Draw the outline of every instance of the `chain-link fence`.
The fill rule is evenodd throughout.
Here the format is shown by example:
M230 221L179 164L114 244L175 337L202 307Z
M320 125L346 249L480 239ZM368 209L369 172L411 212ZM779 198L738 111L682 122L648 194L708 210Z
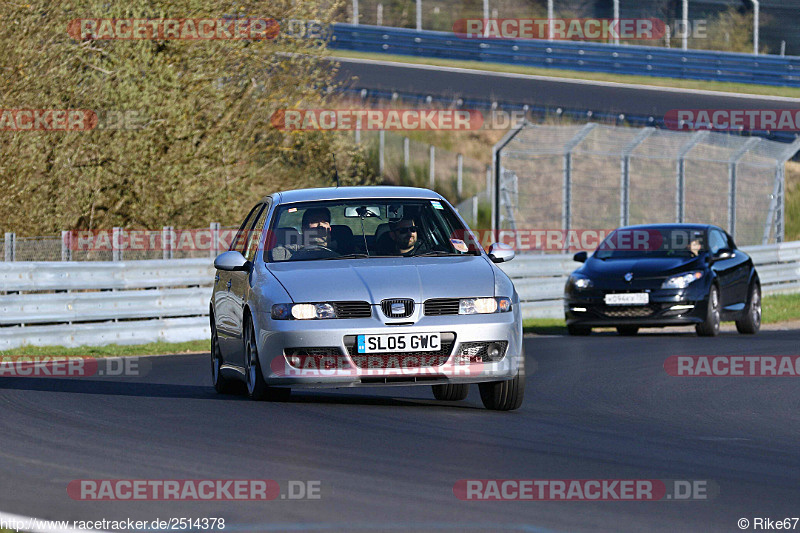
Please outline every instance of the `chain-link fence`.
M800 140L790 145L761 139L701 131L685 132L617 127L590 123L583 126L552 126L525 124L508 134L494 149L497 202L492 216L496 229L607 230L623 225L678 222L715 224L727 229L741 246L783 241L785 163L800 150Z

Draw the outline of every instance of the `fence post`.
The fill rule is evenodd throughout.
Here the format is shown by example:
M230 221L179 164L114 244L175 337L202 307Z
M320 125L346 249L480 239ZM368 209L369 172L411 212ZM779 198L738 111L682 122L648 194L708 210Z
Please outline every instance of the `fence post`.
M112 232L112 261L123 261L122 242L122 228L118 227L113 227Z
M691 150L710 133L707 131L698 131L683 145L679 151L678 155L676 175L676 223L683 223L685 218L685 158Z
M361 130L357 127L355 130L355 142L356 144L360 144L361 142Z
M353 0L352 4L353 14L353 19L352 24L354 25L358 25L359 23L359 0Z
M729 182L728 215L728 231L733 238L736 239L736 209L737 187L737 166L740 159L756 144L762 139L758 137L751 137L742 147L733 154L729 160L728 176Z
M4 261L9 262L15 261L16 249L16 238L15 233L11 232L6 232L4 236Z
M379 133L379 175L382 176L384 175L385 161L385 130L380 130Z
M486 168L486 187L485 192L486 190L487 195L489 195L491 190L492 176L492 172L491 165L487 165Z
M478 222L478 197L477 195L472 197L472 223L477 226Z
M61 261L72 261L72 232L68 230L62 230L61 235Z
M382 26L383 24L383 4L379 3L377 7L377 11L376 22L378 26Z
M429 173L430 179L429 188L434 190L435 184L435 147L432 145L430 145L429 150Z
M173 226L163 226L162 229L161 241L162 243L162 259L166 260L173 258Z
M407 173L411 171L409 169L410 165L410 142L408 137L403 137L403 147L404 167Z
M459 153L457 156L457 194L460 201L463 191L463 156Z
M220 228L220 224L216 222L212 222L210 225L211 236L210 257L215 258L218 254L219 246Z
M642 129L624 149L621 154L620 203L620 225L625 226L629 224L630 206L630 160L632 152L648 137L655 131L655 128L648 127Z
M416 0L416 30L421 32L422 28L422 4L421 0Z

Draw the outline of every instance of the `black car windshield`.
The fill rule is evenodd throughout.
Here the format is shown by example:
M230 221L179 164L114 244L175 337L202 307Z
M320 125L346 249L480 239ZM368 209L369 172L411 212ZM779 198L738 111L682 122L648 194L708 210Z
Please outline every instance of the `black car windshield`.
M394 199L355 199L348 200L304 202L280 205L274 216L265 245L264 260L270 262L319 260L343 260L382 257L410 257L419 256L442 257L480 254L476 245L467 245L465 238L469 233L447 204L436 200Z
M600 245L592 256L601 260L612 259L652 258L677 257L694 257L706 252L708 248L707 239L705 230L701 229L666 227L654 227L621 228L612 232Z

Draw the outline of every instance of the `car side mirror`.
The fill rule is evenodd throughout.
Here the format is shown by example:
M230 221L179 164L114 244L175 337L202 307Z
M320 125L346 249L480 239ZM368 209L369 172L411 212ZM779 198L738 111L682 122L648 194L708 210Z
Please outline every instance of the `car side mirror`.
M588 256L587 252L585 251L582 251L575 253L573 257L573 260L577 262L583 263L587 260Z
M488 254L489 258L495 263L501 263L511 261L515 256L515 250L509 245L501 243L494 243L489 247Z
M735 253L732 249L728 248L722 248L715 253L711 257L712 262L728 259L735 257Z
M251 264L239 251L229 251L221 254L215 258L214 265L217 270L228 271L249 271Z

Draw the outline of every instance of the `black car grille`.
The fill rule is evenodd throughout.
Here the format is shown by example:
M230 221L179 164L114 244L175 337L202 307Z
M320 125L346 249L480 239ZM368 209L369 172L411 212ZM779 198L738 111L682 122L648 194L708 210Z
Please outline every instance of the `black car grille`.
M336 313L337 318L368 318L372 316L371 306L368 302L360 301L340 301L338 302L332 302Z
M441 349L437 351L359 354L357 350L357 335L349 335L344 337L344 342L348 353L358 368L414 368L440 366L446 363L450 356L456 339L455 332L441 333Z
M607 317L614 318L634 318L649 317L656 313L658 307L652 304L651 305L637 306L608 306L601 308L600 312Z
M381 302L381 308L385 316L389 318L405 318L411 316L414 310L414 301L410 299L386 299ZM396 314L392 312L392 304L396 304L398 303L403 304L403 312L400 314Z
M298 348L286 348L284 352L286 356L308 356L313 357L336 356L341 356L341 349L338 347L300 347Z
M430 299L424 302L424 314L428 316L432 316L455 315L459 314L460 299L456 298L441 298L437 299Z

